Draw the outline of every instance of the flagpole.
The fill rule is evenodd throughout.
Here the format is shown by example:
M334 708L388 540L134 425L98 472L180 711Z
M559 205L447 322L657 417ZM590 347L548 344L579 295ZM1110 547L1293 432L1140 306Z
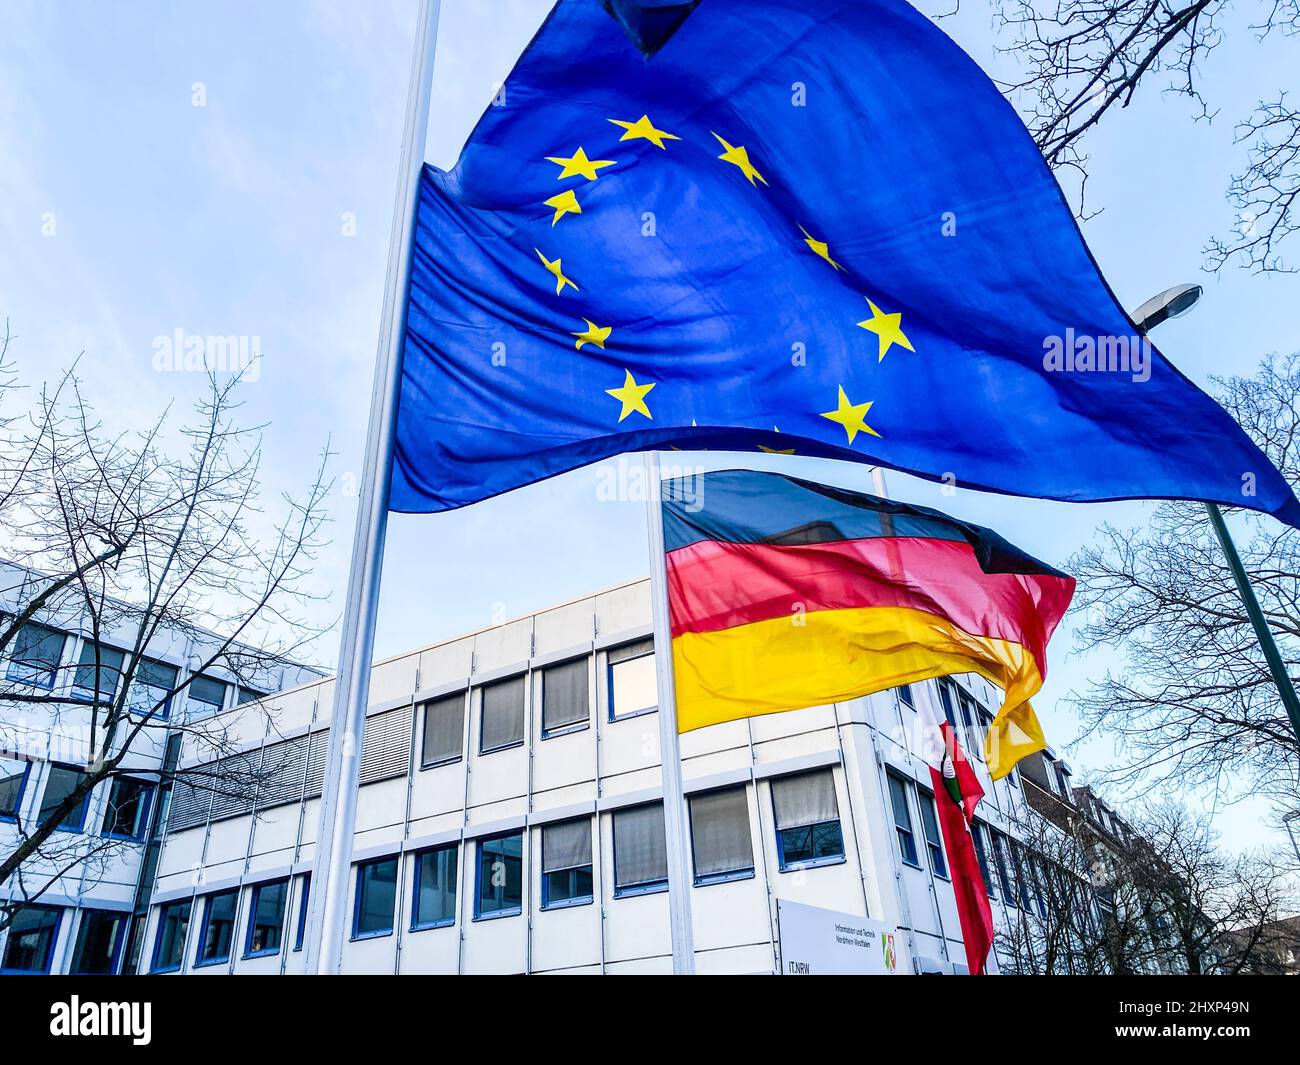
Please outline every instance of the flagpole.
M355 827L360 754L365 721L387 517L403 343L419 187L429 115L440 0L421 0L417 21L402 148L368 428L333 701L327 762L323 782L310 897L306 972L329 976L339 972L346 929L353 833Z
M691 901L692 884L686 799L684 795L676 705L661 497L661 481L658 452L644 452L652 607L658 700L658 714L668 882L668 899L673 971L674 975L693 975L695 971Z

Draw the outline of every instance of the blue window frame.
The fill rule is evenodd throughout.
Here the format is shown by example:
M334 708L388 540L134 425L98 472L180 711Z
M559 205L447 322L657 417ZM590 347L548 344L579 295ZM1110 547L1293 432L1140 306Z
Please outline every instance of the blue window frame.
M902 860L907 864L920 869L920 865L908 800L906 782L891 772L887 772L887 778L892 810L900 852Z
M452 926L455 922L458 848L455 843L418 852L415 856L413 876L413 898L411 928L417 930Z
M21 809L31 765L30 761L3 755L0 759L0 821L16 822Z
M1006 839L1000 833L990 828L989 832L997 865L998 877L1004 903L1013 907L1017 905L1016 896L1012 886L1010 858L1007 852Z
M978 862L987 893L992 900L997 898L994 881L991 875L986 834L989 830L982 822L973 821L971 825L971 831Z
M779 869L783 871L840 863L846 859L833 775L829 769L771 780L770 784L778 848Z
M225 963L229 961L233 942L238 906L239 889L232 889L204 897L204 907L195 960L195 967Z
M12 649L6 675L8 679L46 689L55 687L66 636L57 630L30 621L21 627L12 641Z
M661 802L657 802L614 811L612 819L614 858L614 894L615 898L667 891L667 868L664 814Z
M36 822L42 824L51 817L59 805L79 786L86 774L78 767L56 763L50 763L49 769ZM84 825L90 794L88 791L78 806L69 811L57 825L59 831L81 831Z
M915 708L914 697L910 684L901 684L897 689L899 698L902 703L910 708Z
M301 877L300 897L293 949L295 952L303 950L310 894L311 878L309 872Z
M276 955L280 953L289 889L289 881L287 878L254 885L250 894L249 917L244 947L244 958L252 958Z
M394 932L394 914L396 899L398 861L397 855L357 863L352 939L356 940L386 936Z
M111 703L118 690L124 658L124 652L88 640L83 643L74 675L72 694L73 698L102 705Z
M102 835L115 839L141 841L147 832L149 814L154 788L153 783L130 777L117 777L113 779L101 829Z
M747 788L742 785L689 796L689 813L695 885L701 885L752 877L754 869Z
M186 700L187 716L194 718L214 715L224 709L229 686L225 682L206 676L198 675L190 678L186 690Z
M930 861L930 868L938 876L947 879L948 873L935 804L935 799L930 791L918 786L917 790L920 815Z
M186 899L164 904L160 907L150 968L151 973L165 973L177 971L181 968L189 923L192 911L192 900Z
M140 658L137 663L127 699L128 710L138 716L152 716L159 720L168 720L179 674L178 668L156 660Z
M938 684L941 706L945 717L951 727L955 730L957 725L956 709L954 705L955 696L952 684L945 680L940 680Z
M594 901L592 851L591 818L584 818L547 825L542 828L542 909L553 909L590 904Z
M120 912L87 909L81 912L75 947L70 972L74 975L112 975L116 974L126 936L127 914Z
M17 911L10 924L0 971L7 974L48 974L51 969L54 948L57 940L63 912L61 908L41 905L28 905Z
M477 847L478 854L476 874L475 920L517 916L522 912L522 872L523 836L522 831L479 840Z
M645 639L608 650L607 656L608 719L612 722L655 712L658 704L656 669L653 639Z

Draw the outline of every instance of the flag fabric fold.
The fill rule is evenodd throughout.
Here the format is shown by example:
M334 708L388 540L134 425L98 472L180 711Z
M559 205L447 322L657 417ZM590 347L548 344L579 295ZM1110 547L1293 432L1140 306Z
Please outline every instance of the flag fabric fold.
M989 731L986 749L991 774L1001 778L1024 755L1043 748L1047 741L1029 702L1046 676L1046 643L1070 603L1074 580L1035 560L994 533L933 510L780 475L746 470L724 470L664 483L662 501L669 609L679 730L686 731L721 722L849 700L906 683L949 674L978 673L1003 689L1006 697Z
M1106 285L1029 133L986 75L906 0L710 0L697 6L560 1L474 130L453 170L424 169L417 214L390 503L396 511L437 511L465 505L614 454L656 448L775 451L876 463L966 487L1054 499L1195 498L1258 509L1300 525L1300 502L1242 429L1140 337Z

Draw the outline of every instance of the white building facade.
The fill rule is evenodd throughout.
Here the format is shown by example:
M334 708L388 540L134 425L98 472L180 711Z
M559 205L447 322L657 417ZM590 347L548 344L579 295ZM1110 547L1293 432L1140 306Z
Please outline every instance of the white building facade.
M344 970L350 973L667 973L671 968L649 584L641 581L374 665L363 749ZM917 685L846 703L714 726L681 737L694 881L691 892L697 970L702 973L772 973L784 970L779 906L797 904L861 919L893 933L899 972L966 972L960 929L925 764L917 755L916 701L932 698L958 724L986 788L977 838L998 917L1003 904L1020 905L1012 833L1024 807L1017 778L992 783L981 759L983 729L1001 700L981 678L966 677ZM256 796L229 797L179 784L172 799L150 897L148 925L135 971L185 974L300 973L333 684L326 679L279 695L271 729L253 705L226 712L223 727L247 730L234 757L263 774ZM212 761L188 736L181 767L198 770Z

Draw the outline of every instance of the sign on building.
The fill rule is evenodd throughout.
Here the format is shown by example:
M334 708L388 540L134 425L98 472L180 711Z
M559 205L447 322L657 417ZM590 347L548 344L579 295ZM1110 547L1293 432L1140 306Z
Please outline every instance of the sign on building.
M910 964L906 956L903 938L896 928L861 916L818 908L778 899L778 924L782 975L891 975L911 972Z

